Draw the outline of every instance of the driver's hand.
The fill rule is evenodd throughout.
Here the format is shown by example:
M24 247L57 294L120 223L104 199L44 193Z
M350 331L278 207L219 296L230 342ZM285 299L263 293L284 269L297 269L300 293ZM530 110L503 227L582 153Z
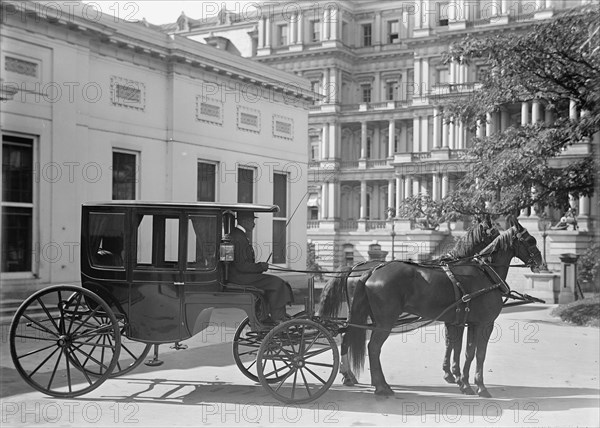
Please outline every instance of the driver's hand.
M269 264L266 262L260 262L261 268L263 271L267 271L269 268Z

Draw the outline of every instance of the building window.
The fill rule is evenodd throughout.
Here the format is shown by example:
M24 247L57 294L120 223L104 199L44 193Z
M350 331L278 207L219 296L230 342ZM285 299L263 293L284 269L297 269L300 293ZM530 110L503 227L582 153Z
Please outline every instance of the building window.
M311 137L310 140L310 151L311 161L318 161L320 158L319 148L320 142L318 137Z
M273 204L279 206L280 210L273 215L273 263L278 264L286 263L287 235L286 237L287 207L288 200L287 193L288 181L287 174L279 173L274 173L273 178Z
M286 46L288 43L288 26L285 24L281 24L283 25L278 25L277 29L278 33L277 38L278 36L278 42L279 46Z
M313 42L317 42L321 40L321 22L318 20L314 20L310 22L310 41Z
M33 237L34 181L33 177L34 155L34 143L32 138L28 138L6 135L2 135L2 224L1 257L1 272L5 273L12 272L29 272L33 271L32 254Z
M386 100L390 101L396 99L396 95L398 86L398 82L394 81L391 81L386 83Z
M254 170L250 168L238 168L238 203L252 203L254 199L253 197L254 185Z
M112 191L112 200L136 200L136 191L137 179L136 175L137 163L137 154L135 153L117 151L113 151L112 178L113 176Z
M438 12L437 10L438 20L438 26L447 26L449 21L448 16L449 3L447 2L438 2L440 3L437 3Z
M212 202L216 202L216 165L212 163L198 162L197 169L197 201Z
M363 24L362 27L362 45L366 47L371 46L372 44L372 26L369 22L368 24Z
M318 220L318 214L319 212L317 207L311 207L309 210L310 221L311 220Z
M370 103L371 101L372 89L370 84L364 84L366 85L361 85L361 98L363 103Z
M400 25L399 21L395 20L393 21L389 21L388 24L388 43L392 44L393 43L399 43L400 41L399 37L400 29Z

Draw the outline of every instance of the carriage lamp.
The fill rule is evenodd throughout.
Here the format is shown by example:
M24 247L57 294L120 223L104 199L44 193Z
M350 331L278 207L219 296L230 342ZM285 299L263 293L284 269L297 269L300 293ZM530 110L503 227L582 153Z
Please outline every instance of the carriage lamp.
M234 244L230 243L226 241L223 241L220 246L220 261L226 262L230 262L234 261Z

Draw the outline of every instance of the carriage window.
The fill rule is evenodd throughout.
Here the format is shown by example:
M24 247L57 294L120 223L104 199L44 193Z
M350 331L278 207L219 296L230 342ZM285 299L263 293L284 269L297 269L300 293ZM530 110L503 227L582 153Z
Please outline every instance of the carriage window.
M179 219L176 217L171 217L156 215L140 215L138 219L137 242L137 249L136 262L138 266L178 267L179 253Z
M89 240L89 252L92 265L104 267L124 268L124 223L125 215L122 213L90 213L89 218L88 232Z
M211 270L215 268L216 264L216 254L217 240L216 235L217 221L215 216L205 216L195 215L189 217L188 224L187 259L187 269L192 270Z

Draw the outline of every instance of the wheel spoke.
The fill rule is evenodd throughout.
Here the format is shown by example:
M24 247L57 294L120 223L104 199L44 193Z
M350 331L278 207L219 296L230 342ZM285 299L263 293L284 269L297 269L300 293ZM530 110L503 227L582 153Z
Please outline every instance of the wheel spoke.
M58 357L56 363L52 372L52 374L47 387L48 390L51 390L51 385L53 381L57 370L59 365L62 354L62 352L59 352Z
M54 332L53 332L45 326L36 320L30 317L26 314L23 314L24 319L25 318L36 325L40 327L41 330L39 331L43 331L48 333L58 338L59 336L60 335Z
M100 307L98 306L88 315L86 319L82 321L80 325L71 333L73 335L92 317L97 313Z
M317 374L309 368L305 366L304 368L316 378L323 384L324 384L328 383L324 380Z
M59 347L55 347L57 348L41 362L30 374L29 372L29 377L31 377L49 360L50 360L55 353L61 349ZM21 358L23 357L18 357Z
M55 322L54 319L50 313L46 306L41 299L37 298L36 300L37 300L42 308L46 314L48 318L52 323L56 329L56 331L60 331L58 326Z
M69 326L67 330L67 334L71 334L71 330L77 313L77 311L81 303L81 300L83 296L81 293L78 293L76 298L77 302L74 310L72 311L73 315L70 320Z
M84 375L89 384L92 385L92 381L87 372L77 357L73 352L71 352L71 356L76 364L78 368ZM75 349L70 347L71 351L75 351L73 350Z
M301 376L302 376L307 393L309 396L310 398L312 395L310 388L303 370L301 368L300 370Z
M103 362L99 361L90 354L87 354L83 351L82 351L80 347L76 347L78 348L74 348L74 350L80 353L85 356L87 356L89 360L90 360L96 364L101 368L103 368L106 370L108 370L108 366L106 366Z
M56 343L53 343L53 344L46 346L47 347L37 349L26 353L22 355L18 356L18 360L19 359L30 356L43 351L51 348L57 346Z

